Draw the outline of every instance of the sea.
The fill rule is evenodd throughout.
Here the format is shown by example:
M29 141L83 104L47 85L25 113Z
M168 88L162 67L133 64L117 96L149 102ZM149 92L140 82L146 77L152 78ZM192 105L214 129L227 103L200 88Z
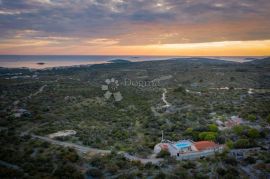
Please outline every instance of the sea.
M90 55L0 55L0 67L11 68L25 68L40 69L45 68L62 67L77 66L86 65L99 64L108 63L112 60L118 59L127 60L132 62L149 61L162 60L166 60L176 58L199 58L201 57L183 56L112 56ZM206 57L204 56L203 58L217 59L222 60L238 62L242 63L250 60L263 58L265 57L248 57L244 56L240 57L214 57L216 56Z

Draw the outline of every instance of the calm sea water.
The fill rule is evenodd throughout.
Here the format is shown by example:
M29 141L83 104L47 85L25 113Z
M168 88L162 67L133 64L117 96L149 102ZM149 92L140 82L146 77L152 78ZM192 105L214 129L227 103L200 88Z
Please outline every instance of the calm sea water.
M25 67L30 68L37 68L35 69L46 68L54 67L69 66L84 65L97 64L108 63L108 61L116 59L122 59L131 61L136 62L141 61L164 60L178 57L176 56L79 56L75 55L77 56L68 55L70 56L58 55L45 55L47 56L33 55L30 56L26 55L0 55L0 67L17 68ZM245 59L251 57L209 57L207 58L211 58L231 61L242 62L246 61ZM37 63L45 63L41 65ZM259 57L254 57L257 58Z

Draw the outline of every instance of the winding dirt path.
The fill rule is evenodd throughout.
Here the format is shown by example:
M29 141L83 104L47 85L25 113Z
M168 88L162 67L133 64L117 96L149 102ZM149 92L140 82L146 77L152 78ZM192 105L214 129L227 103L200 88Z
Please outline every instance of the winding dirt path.
M94 154L110 154L111 152L111 150L105 150L93 148L76 144L68 142L64 142L55 140L47 137L35 135L33 133L31 136L34 138L36 138L47 142L65 147L70 147L74 149L79 152L83 153L87 154L86 153L90 152ZM127 160L132 161L139 161L144 164L149 163L155 164L156 165L160 163L160 162L164 160L161 158L142 158L134 156L122 151L119 151L118 153L119 155L123 155Z
M161 97L162 101L166 104L165 105L161 107L166 108L167 108L171 106L171 105L166 99L167 88L166 90L165 88L163 89L164 91L162 94L162 99Z
M69 147L73 148L79 152L84 153L92 152L96 154L108 154L112 152L109 150L104 150L93 148L91 148L89 147L76 144L67 142L64 142L56 140L46 137L36 135L32 135L33 138L37 138L50 143L53 144L59 145L65 147Z

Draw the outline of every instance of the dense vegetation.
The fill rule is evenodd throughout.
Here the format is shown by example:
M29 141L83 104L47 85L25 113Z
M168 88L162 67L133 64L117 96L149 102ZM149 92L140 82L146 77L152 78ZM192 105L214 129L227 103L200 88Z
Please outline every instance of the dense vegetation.
M197 60L183 60L175 59L167 61L131 63L116 63L81 67L59 68L43 70L11 69L0 68L0 89L1 95L0 134L1 144L0 161L20 167L11 168L6 165L0 165L0 177L17 177L21 176L34 178L67 176L77 178L89 175L96 178L112 176L121 178L154 176L158 178L173 177L194 177L200 178L209 177L211 166L214 171L213 175L227 177L240 175L240 170L233 166L251 163L263 172L269 172L269 155L266 155L269 143L270 100L270 65L264 60L254 63L236 63L203 59ZM264 149L251 158L246 158L241 162L232 160L227 153L209 159L187 162L176 161L170 157L160 166L144 165L134 162L130 162L115 153L108 156L96 156L87 158L80 156L72 149L52 145L32 138L31 134L44 136L65 129L71 129L76 131L77 135L57 139L91 147L116 151L124 151L137 156L146 157L151 154L156 143L160 142L162 130L166 139L176 141L181 139L204 140L211 140L221 144L225 144L231 149L237 149L259 147ZM116 78L120 84L118 89L123 97L123 101L117 102L112 97L107 101L103 96L105 92L100 89L106 79ZM236 126L228 130L221 131L215 123L215 116L224 121L234 114L260 128L254 128L247 125ZM171 105L169 109L164 108L162 98L163 88L167 89L166 99ZM131 85L125 83L126 78L137 84L141 82L148 82L146 86ZM18 118L14 115L20 108L28 111ZM148 85L154 80L160 80L158 85ZM256 159L260 159L264 162L256 164ZM224 164L221 159L227 159ZM38 92L43 85L43 90ZM225 89L217 88L229 87ZM30 77L21 77L26 75ZM252 93L248 92L252 89Z

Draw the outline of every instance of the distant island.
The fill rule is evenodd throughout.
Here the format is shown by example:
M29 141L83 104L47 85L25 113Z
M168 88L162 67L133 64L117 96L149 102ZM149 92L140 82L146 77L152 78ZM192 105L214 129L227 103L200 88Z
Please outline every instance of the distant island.
M248 61L259 60L257 58L250 57L246 58L243 60Z
M44 65L46 63L42 62L38 62L35 64L40 65Z
M110 60L107 62L116 63L131 63L131 61L122 59L112 59L114 60Z

